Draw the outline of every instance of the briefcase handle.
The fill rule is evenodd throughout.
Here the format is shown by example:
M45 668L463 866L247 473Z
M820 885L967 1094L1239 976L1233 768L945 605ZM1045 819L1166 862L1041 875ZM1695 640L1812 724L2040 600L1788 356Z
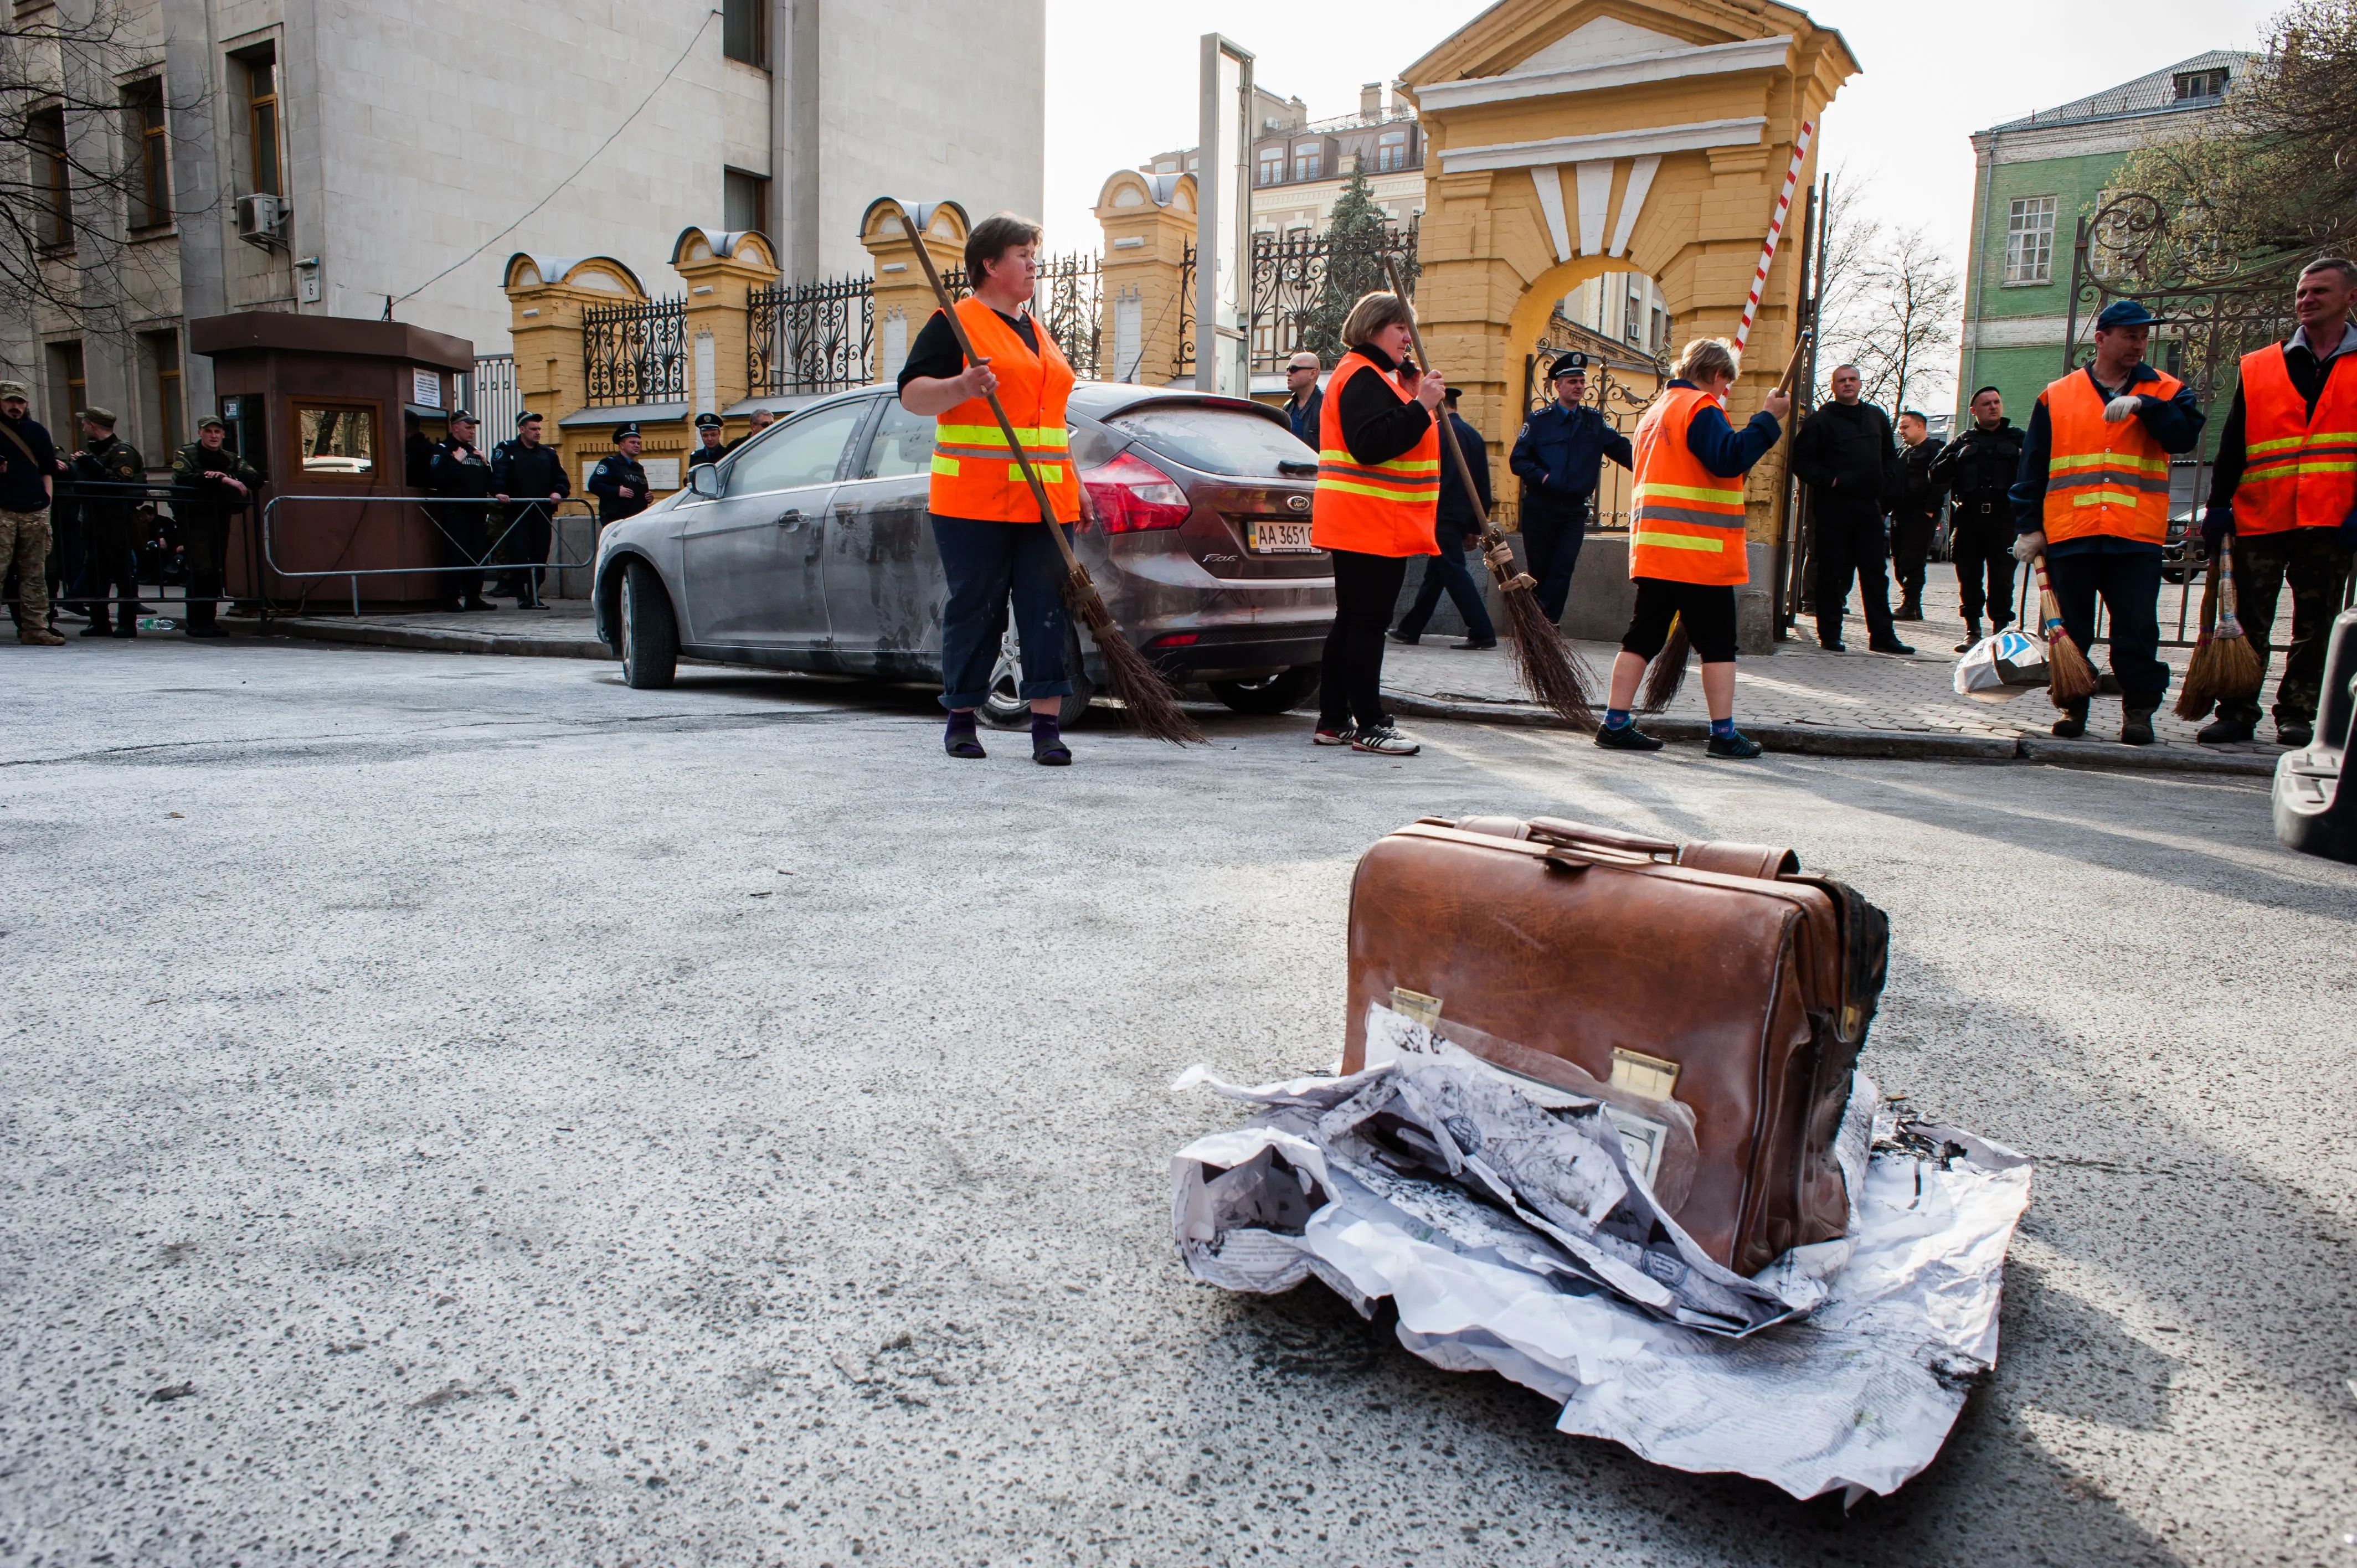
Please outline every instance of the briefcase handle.
M1790 848L1727 841L1695 842L1682 845L1672 840L1631 834L1562 819L1538 818L1524 822L1504 817L1472 816L1460 819L1425 818L1424 824L1570 849L1598 849L1648 860L1664 859L1685 869L1770 880L1800 872L1799 857Z
M1591 845L1644 856L1676 856L1680 846L1673 841L1631 834L1561 819L1535 818L1528 822L1531 838L1566 847Z

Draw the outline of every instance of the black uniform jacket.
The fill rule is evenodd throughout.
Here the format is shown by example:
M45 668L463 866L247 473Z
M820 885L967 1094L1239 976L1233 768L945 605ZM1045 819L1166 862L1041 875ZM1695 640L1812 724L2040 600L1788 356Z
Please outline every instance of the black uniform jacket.
M618 452L602 458L588 481L588 489L597 498L598 518L601 522L616 521L637 514L649 507L648 481L640 461ZM631 492L627 498L618 493L625 488Z
M1794 474L1812 488L1818 504L1852 516L1881 516L1899 493L1898 457L1889 420L1879 407L1862 402L1850 405L1830 401L1812 411L1795 432L1790 462Z
M566 497L572 493L561 456L555 447L546 443L528 447L519 439L502 443L494 452L492 463L493 493L506 495L515 500L538 499L553 495Z
M1937 516L1942 499L1941 490L1932 477L1931 468L1942 449L1939 444L1929 439L1900 451L1897 492L1892 500L1893 521L1922 522Z
M176 518L184 523L221 524L231 511L242 508L262 482L261 476L227 446L210 450L199 441L186 444L175 456L172 466L173 510ZM247 487L243 497L223 481L231 478Z
M1584 510L1599 481L1602 463L1607 456L1627 468L1633 468L1632 444L1595 409L1585 406L1567 411L1558 401L1532 414L1521 429L1509 457L1509 468L1523 481L1523 506L1545 516Z
M2013 532L2013 516L2008 493L2019 467L2024 431L2002 418L1995 428L1985 430L1975 424L1947 443L1932 465L1931 477L1934 485L1945 489L1954 499L1953 525L1959 528L1987 526L2007 535Z
M479 449L450 436L437 443L428 470L428 492L438 496L485 499L492 494L493 471L490 463ZM479 517L484 509L468 509Z
M73 454L70 466L72 478L81 486L79 502L81 519L85 525L127 524L142 499L138 496L112 494L106 487L141 484L145 478L145 461L135 448L111 435Z
M692 450L683 466L683 472L700 465L717 463L731 451L730 444L724 443L710 446L702 446L699 440L699 445Z

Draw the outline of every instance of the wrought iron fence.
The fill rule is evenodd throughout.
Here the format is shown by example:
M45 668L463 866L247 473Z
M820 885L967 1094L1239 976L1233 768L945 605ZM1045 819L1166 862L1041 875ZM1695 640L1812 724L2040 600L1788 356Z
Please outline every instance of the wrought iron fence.
M1347 280L1338 288L1333 274L1336 256L1330 234L1306 235L1255 232L1252 242L1249 314L1250 369L1256 373L1280 372L1292 354L1308 348L1330 364L1342 353L1339 329L1360 292L1347 277L1354 260L1371 264L1370 277L1380 280L1383 257L1395 261L1412 297L1421 271L1417 254L1420 216L1401 228L1387 228L1372 245L1346 245L1341 253ZM1193 375L1196 249L1190 242L1182 251L1178 302L1178 339L1171 373L1175 380Z
M1100 344L1103 268L1101 254L1077 253L1042 261L1035 285L1032 306L1036 317L1052 336L1079 377L1094 380L1101 375Z
M873 282L869 277L847 277L813 284L780 284L754 289L748 294L748 381L750 396L768 396L831 392L868 383L874 342Z
M683 401L686 396L684 296L671 299L586 307L583 314L583 335L589 404L602 407Z
M458 392L458 405L475 413L485 430L500 434L512 431L516 415L523 410L512 354L478 355L472 373L463 378Z

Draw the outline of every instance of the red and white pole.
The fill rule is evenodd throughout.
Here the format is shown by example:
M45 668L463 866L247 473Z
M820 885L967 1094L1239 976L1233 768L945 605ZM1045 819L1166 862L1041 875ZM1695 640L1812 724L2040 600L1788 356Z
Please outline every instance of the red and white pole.
M1788 172L1772 213L1770 223L1734 343L1738 356L1745 348L1790 209L1813 131L1813 122L1803 122L1796 138Z

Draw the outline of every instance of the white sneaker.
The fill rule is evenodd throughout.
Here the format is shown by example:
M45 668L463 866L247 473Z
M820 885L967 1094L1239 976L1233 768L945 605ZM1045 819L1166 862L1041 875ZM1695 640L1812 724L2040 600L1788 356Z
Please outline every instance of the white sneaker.
M1413 756L1420 751L1420 745L1405 737L1394 727L1387 725L1357 733L1351 743L1355 751L1397 756Z

